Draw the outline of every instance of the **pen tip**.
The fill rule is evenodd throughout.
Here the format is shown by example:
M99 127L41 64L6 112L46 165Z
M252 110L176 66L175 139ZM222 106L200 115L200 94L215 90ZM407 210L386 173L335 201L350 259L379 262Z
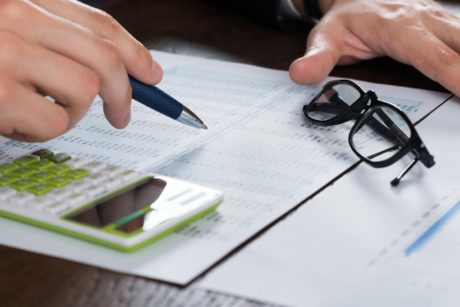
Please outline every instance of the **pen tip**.
M176 120L185 124L189 126L201 129L208 129L208 128L200 118L189 109L187 107L183 106L183 110L179 116Z

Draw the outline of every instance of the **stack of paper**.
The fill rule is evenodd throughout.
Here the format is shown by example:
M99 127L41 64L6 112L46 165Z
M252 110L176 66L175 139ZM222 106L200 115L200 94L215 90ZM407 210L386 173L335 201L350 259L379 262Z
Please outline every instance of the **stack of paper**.
M40 145L53 149L144 170L148 170L214 187L225 191L225 201L216 213L175 233L154 245L134 254L124 254L58 234L0 218L0 243L11 246L124 272L183 284L189 282L216 262L347 169L357 161L347 142L350 124L325 128L306 124L301 108L319 90L319 86L303 87L295 85L290 81L287 72L265 69L257 67L160 53L154 54L165 69L165 78L160 87L199 114L210 127L209 131L198 131L181 125L138 104L133 105L133 121L126 130L115 130L104 120L100 101L96 102L82 122L73 130L56 140ZM384 99L398 104L405 109L413 120L419 119L445 100L449 95L426 91L373 84L361 82L363 89L373 89ZM35 147L2 139L0 145L0 159L9 159Z
M435 157L437 164L431 169L418 168L408 175L398 188L391 187L389 182L406 164L399 163L388 169L373 169L363 164L323 192L265 235L209 274L199 285L204 288L291 306L424 306L449 307L458 306L458 290L460 283L460 235L460 161L458 157L460 143L456 141L460 125L457 118L460 113L460 105L457 101L447 103L420 124L418 129L427 146Z

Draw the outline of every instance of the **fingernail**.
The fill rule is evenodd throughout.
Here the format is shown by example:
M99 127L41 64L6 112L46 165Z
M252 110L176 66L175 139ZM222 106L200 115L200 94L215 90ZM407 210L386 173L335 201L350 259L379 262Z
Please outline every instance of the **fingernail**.
M123 121L123 126L126 127L130 121L131 119L131 111L130 109L124 118Z
M152 64L152 79L153 79L155 83L159 83L161 80L163 75L163 71L161 66L154 60Z

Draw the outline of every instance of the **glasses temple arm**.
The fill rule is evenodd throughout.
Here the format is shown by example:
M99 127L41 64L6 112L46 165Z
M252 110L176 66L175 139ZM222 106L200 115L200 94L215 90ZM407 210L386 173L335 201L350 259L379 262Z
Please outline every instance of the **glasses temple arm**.
M391 185L394 187L398 186L401 180L415 165L419 160L420 159L416 158L394 179L391 181Z
M386 130L387 130L393 134L393 136L397 138L401 145L404 145L408 143L410 139L399 127L397 124L395 124L393 120L389 117L388 116L385 112L378 108L375 112L382 120L388 127Z
M405 133L397 127L397 126L384 112L380 110L376 110L376 113L381 117L384 122L393 129L389 129L383 125L378 121L372 118L368 122L369 126L376 132L383 136L390 141L396 141L399 146L404 146L409 139ZM313 105L318 109L320 109L320 111L332 114L339 114L349 107L349 105L343 101L340 97L337 92L328 99L336 105L331 105L330 103L321 105Z

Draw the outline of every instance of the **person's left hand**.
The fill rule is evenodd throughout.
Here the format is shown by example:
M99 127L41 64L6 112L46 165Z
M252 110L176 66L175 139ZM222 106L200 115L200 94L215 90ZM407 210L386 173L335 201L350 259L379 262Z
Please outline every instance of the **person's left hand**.
M306 54L292 63L290 70L290 75L293 81L303 84L310 84L318 82L325 78L337 64L351 64L361 60L370 59L387 55L403 63L410 64L430 78L438 82L460 97L460 19L432 0L408 0L404 1L376 0L320 0L321 9L325 14L318 24L309 34Z

